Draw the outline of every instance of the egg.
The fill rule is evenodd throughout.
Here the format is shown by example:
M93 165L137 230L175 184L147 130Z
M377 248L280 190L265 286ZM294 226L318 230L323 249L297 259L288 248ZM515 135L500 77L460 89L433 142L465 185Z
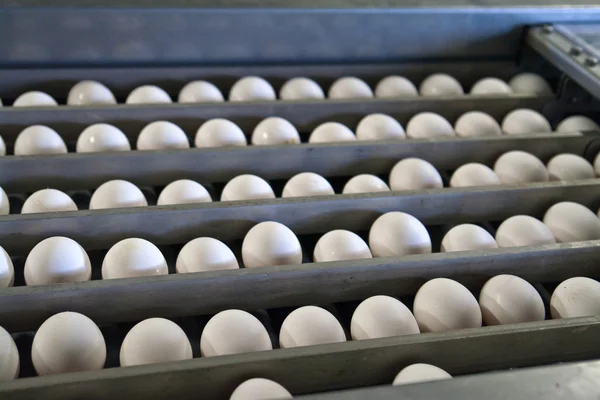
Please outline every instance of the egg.
M276 117L271 117L263 120L256 126L252 134L251 140L253 145L272 145L293 144L297 144L301 142L299 134L295 127L288 121L282 118Z
M452 378L452 376L444 370L433 365L421 363L417 363L408 366L401 370L396 376L393 382L393 385L401 385L434 381L443 380Z
M377 295L369 298L361 302L354 312L351 321L351 335L353 340L360 340L416 334L420 333L417 322L409 309L400 301L392 297L381 295Z
M243 131L234 123L226 119L217 118L209 120L202 124L196 133L195 140L195 146L199 148L212 147L237 146L247 146L247 140Z
M561 121L556 128L556 132L568 132L591 131L596 131L600 130L600 126L593 121L589 118L585 116L576 115L567 118Z
M53 189L42 189L30 195L24 203L22 207L21 213L24 214L36 213L51 212L76 211L78 210L77 206L73 200L65 193L59 190Z
M115 208L136 207L142 207L148 205L147 201L142 192L136 185L124 180L113 180L104 183L96 189L91 197L89 207L90 210Z
M539 95L552 95L553 92L548 83L545 79L540 76L536 74L530 73L521 73L516 75L509 81L509 85L513 91L513 92L517 93Z
M583 157L573 154L560 154L555 156L548 162L547 167L549 174L550 180L555 181L567 181L591 179L595 179L595 172L593 166Z
M314 306L304 306L292 311L284 320L281 327L279 338L281 348L290 348L315 345L333 343L340 343L346 341L345 333L339 321L328 311L322 308Z
M372 98L374 95L372 90L369 85L359 78L353 77L343 77L336 80L329 89L328 96L331 99L359 99Z
M190 342L185 332L175 323L169 320L162 318L150 318L137 323L126 335L122 343L120 351L120 367L188 360L193 358L192 350Z
M168 93L159 87L152 85L144 85L135 89L130 93L126 99L126 104L132 104L136 105L143 104L167 104L172 103L172 100Z
M229 400L252 400L275 399L293 399L292 395L282 386L274 381L262 378L253 378L244 382L237 387L232 394Z
M286 226L280 223L271 221L267 221L258 224L251 228L244 238L242 245L242 259L246 268L294 264L302 264L302 249L299 241L295 234Z
M481 227L473 224L461 224L449 230L441 241L441 252L450 252L476 250L480 250L497 248L498 246L493 236L487 231Z
M428 232L424 225L416 218L406 213L400 212L389 212L379 217L373 224L369 232L369 246L374 257L382 257L399 256L415 254L427 254L432 252L432 246L430 237Z
M212 198L206 189L200 184L194 181L186 179L182 179L170 183L161 191L156 204L160 206L164 205L189 204L212 202Z
M502 129L496 120L488 114L477 111L471 111L460 116L455 123L454 129L457 136L464 137L498 136L502 135Z
M354 133L347 127L341 123L333 122L326 122L314 129L309 137L309 143L319 143L338 142L353 141L357 139Z
M54 98L46 93L39 91L31 91L23 94L18 97L13 103L13 107L36 107L57 106L58 104Z
M425 283L418 291L414 300L413 311L421 332L442 332L461 329L481 327L482 323L482 315L478 302L470 291L465 287L459 283L453 280L445 278L436 278Z
M67 105L112 105L117 103L116 98L108 87L99 82L91 80L85 80L77 83L69 91L67 99Z
M441 176L432 164L424 160L417 158L407 158L395 164L390 173L389 183L390 187L393 191L410 190L418 190L434 188L442 188L443 184Z
M76 152L81 153L116 151L130 151L131 147L128 138L121 130L114 126L109 124L99 123L87 127L78 137L76 145Z
M600 220L591 210L584 206L573 202L559 202L548 209L544 215L543 222L551 231L557 242L564 243L600 239Z
M325 94L323 90L316 82L311 79L303 77L299 77L288 80L281 88L279 94L280 99L285 100L308 100L323 99L325 98Z
M533 217L524 215L518 215L509 218L502 222L496 231L495 239L499 247L510 247L536 245L555 244L556 240L553 234L547 226L541 221Z
M164 275L168 275L168 265L161 251L153 244L145 239L137 238L129 238L120 241L111 247L105 256L102 265L102 278L107 279L130 278L135 277Z
M504 81L497 78L490 77L481 79L475 83L471 89L470 94L475 95L495 95L510 94L513 92L511 87Z
M240 175L230 180L223 189L221 196L221 201L234 201L260 199L272 199L276 197L269 183L263 179L257 176L249 174L244 175Z
M219 89L212 83L202 80L198 80L189 83L184 86L179 93L178 98L178 103L196 103L225 102L224 97Z
M500 325L539 321L545 320L545 309L543 301L540 295L534 287L527 281L519 277L512 275L499 275L490 279L486 282L481 290L479 298L479 302L483 318L486 325Z
M26 259L24 267L24 276L26 285L30 286L55 284L60 283L89 281L91 278L91 265L89 257L83 247L73 240L69 238L60 236L55 236L43 240L36 245L29 253Z
M209 320L201 334L200 347L202 357L218 356L268 350L272 350L272 344L268 332L261 322L253 315L242 310L230 309L218 313Z
M419 90L419 91L422 96L459 96L464 95L464 91L460 83L453 77L447 74L439 73L428 76L421 84Z
M8 197L5 191L0 187L0 216L3 215L8 215L10 210L10 202Z
M241 79L236 82L231 89L229 95L229 101L233 102L248 101L265 101L276 100L276 94L273 88L265 79L255 76L249 76Z
M436 113L428 112L422 112L411 118L406 127L406 135L410 138L421 139L425 138L444 137L455 136L454 130L451 124L444 118Z
M342 192L344 194L370 193L381 192L388 192L391 190L388 186L383 180L378 177L374 175L366 174L362 174L354 177L349 180L345 185Z
M405 77L393 75L384 78L378 83L375 89L375 97L380 98L410 97L419 96L417 89L413 83Z
M315 173L307 172L295 175L287 181L283 189L282 196L283 198L294 197L317 196L334 195L334 191L330 183L323 177Z
M404 139L406 135L404 130L400 123L388 115L384 114L379 114L371 114L361 119L356 128L356 136L358 140L383 140Z
M57 154L67 153L67 148L65 143L58 133L51 128L41 125L32 125L20 132L16 139L14 147L14 154L18 156L21 155L34 155Z
M368 246L362 238L354 233L346 230L334 230L327 233L320 238L316 244L313 255L314 262L324 262L348 260L367 259L373 257Z
M551 313L553 319L569 318L591 316L596 316L600 315L600 282L587 277L574 277L564 281L557 286L552 295L550 303Z
M106 358L106 346L104 338L98 326L87 316L74 312L61 312L50 317L41 325L35 334L32 345L31 356L34 368L39 376L52 375L65 373L98 370L103 369Z
M519 184L539 182L545 182L549 180L549 174L547 168L538 158L531 154L523 151L509 151L500 156L496 161L493 168L500 180L504 184Z
M549 133L553 131L550 124L544 116L538 112L530 109L517 109L506 115L502 122L502 130L509 135L521 135L543 133Z
M19 353L15 343L12 337L5 329L0 326L0 382L12 380L18 377L20 370L20 362Z
M468 163L459 167L452 175L449 183L450 187L467 187L478 186L499 185L501 182L497 174L490 168L482 164L476 163Z
M188 138L184 131L177 125L168 121L155 121L145 126L140 133L138 137L136 146L137 150L154 150L177 149L186 149L190 147Z
M181 250L176 261L176 269L178 273L185 273L222 270L238 269L239 265L235 256L229 247L222 242L216 239L208 237L201 237L188 242Z
M0 288L4 288L8 287L13 286L14 280L14 269L12 261L10 257L6 251L0 246ZM0 349L2 348L0 345Z
M4 140L0 135L0 156L2 156L6 155L6 145Z

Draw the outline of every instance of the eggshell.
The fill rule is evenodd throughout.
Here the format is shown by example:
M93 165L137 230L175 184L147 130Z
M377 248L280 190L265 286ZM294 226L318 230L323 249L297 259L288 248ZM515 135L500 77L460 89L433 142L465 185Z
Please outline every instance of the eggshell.
M568 132L591 131L596 131L600 130L600 126L591 119L585 116L576 115L564 119L557 125L556 130L558 132Z
M249 313L244 311L233 309L220 312L211 318L206 325L201 335L200 346L201 353L203 357L207 357L261 351L272 350L272 344L270 338L266 329L263 325L256 317Z
M393 75L384 78L378 83L375 89L375 97L380 98L409 97L419 96L416 86L411 81L403 77Z
M227 183L224 188L221 195L221 201L235 201L257 199L272 199L276 197L269 183L260 177L253 175L247 174L245 175L240 175L234 178Z
M351 335L353 340L357 340L372 339L405 335L416 334L420 333L416 320L411 312L401 301L389 296L378 295L369 298L360 303L352 315L351 324Z
M41 125L32 125L20 132L16 139L14 147L14 155L31 155L58 154L67 153L67 148L65 143L58 133L51 128Z
M6 145L4 140L0 135L0 156L2 156L6 155Z
M159 87L152 85L145 85L139 87L135 89L130 93L126 99L126 104L167 104L172 103L172 100L168 93Z
M502 80L497 78L490 77L481 79L475 83L471 89L470 94L475 95L498 95L509 94L514 93L512 89L507 83Z
M8 215L10 210L10 204L9 199L5 191L0 187L0 216L3 215Z
M353 77L343 77L336 80L329 89L328 96L331 99L362 99L374 97L374 94L369 85L359 78Z
M245 268L294 264L302 264L302 249L299 241L295 234L287 227L283 224L271 221L256 224L246 235L243 241L242 248L242 256Z
M103 84L99 82L91 80L85 80L79 82L72 87L68 93L67 102L68 105L113 105L117 103L115 96L110 90L110 89Z
M454 128L457 136L464 137L498 136L503 134L501 127L493 117L485 113L477 111L472 111L462 114L455 123Z
M147 206L148 204L142 191L136 186L128 181L120 180L113 180L104 183L95 190L90 200L89 210L100 209L118 208L131 207L140 207Z
M212 147L235 146L247 146L247 140L243 131L234 123L226 119L217 118L209 120L202 124L196 133L195 140L195 146L199 148Z
M236 269L240 267L235 256L229 247L222 242L216 239L208 237L201 237L188 242L181 250L176 261L176 269L178 273L184 273L210 271Z
M85 250L75 241L67 237L55 236L43 240L36 245L29 253L26 260L24 268L24 275L25 281L28 286L39 285L46 285L60 283L89 281L91 278L91 264L88 256Z
M213 84L207 81L201 80L190 82L183 87L179 93L178 98L178 103L200 103L225 102L224 97L219 89Z
M349 180L345 185L342 192L344 194L370 193L381 192L387 192L391 190L386 183L381 179L374 175L366 174L362 174L354 177Z
M441 243L441 252L449 252L475 250L480 250L497 248L498 246L493 236L487 231L481 227L473 224L463 224L456 226L446 233Z
M395 164L390 173L389 183L390 187L393 191L408 190L420 190L434 188L442 188L443 184L442 179L439 173L432 164L424 160L417 158L407 158Z
M528 109L517 109L506 115L502 122L502 130L509 135L521 135L543 133L549 133L553 131L550 124L543 115L536 111Z
M444 370L438 367L429 364L417 363L418 364L413 364L406 367L398 373L393 382L393 385L401 385L433 381L449 379L453 377Z
M136 146L137 150L154 150L177 149L185 149L190 147L188 138L184 131L178 126L168 121L155 121L145 126L140 133L138 137Z
M79 136L76 145L76 152L81 153L101 152L112 151L130 151L131 147L128 138L121 130L110 124L99 123L87 127Z
M549 229L559 243L564 243L600 239L600 219L590 210L586 207L577 203L571 202L559 202L548 209L544 215L543 222Z
M500 179L494 170L482 164L476 163L470 163L460 166L453 174L449 183L450 187L463 187L482 186L497 185L501 184Z
M0 327L0 381L7 381L15 379L18 377L20 370L20 360L18 350L12 337L4 328Z
M13 103L13 107L38 107L57 106L58 104L55 99L51 96L43 92L39 91L31 91L23 94L18 97Z
M521 73L516 75L509 81L509 85L515 93L519 93L537 95L550 95L553 93L547 81L539 75L531 73Z
M356 137L360 140L383 140L404 139L406 136L404 129L398 121L388 115L379 113L371 114L361 119L356 128Z
M419 90L419 91L422 96L459 96L464 95L464 91L460 83L453 77L447 74L439 73L428 76L421 84Z
M587 277L574 277L564 281L558 285L552 295L550 305L552 318L555 319L594 316L600 315L600 282Z
M200 203L212 202L212 198L206 189L200 184L194 181L186 179L182 179L169 183L161 192L157 201L157 205L193 204Z
M549 173L545 166L538 158L531 154L523 151L509 151L500 156L494 164L494 170L503 184L519 184L541 182L545 182L549 180Z
M309 143L318 143L341 142L357 140L355 134L348 128L344 125L336 122L327 122L320 125L313 130L309 138Z
M551 181L556 181L558 180L563 181L567 181L591 179L595 179L595 172L593 167L587 160L580 156L573 154L560 154L555 156L548 162L547 167Z
M282 196L284 198L293 197L316 196L332 195L335 194L331 184L323 177L314 173L306 172L295 175L287 181L283 189Z
M12 286L14 282L14 269L12 261L10 257L6 251L0 246L0 288L4 288ZM0 345L0 352L2 348Z
M426 228L418 219L408 214L401 212L389 212L379 217L372 225L369 234L369 246L374 257L382 257L399 256L415 254L426 254L432 252L431 240Z
M532 217L524 215L518 215L509 218L500 224L496 231L495 239L499 247L509 247L550 244L555 244L556 240L548 227L541 221Z
M339 321L328 311L322 308L314 306L305 306L296 309L285 318L281 327L279 339L281 348L290 348L315 345L333 343L340 343L346 341L345 333Z
M454 130L451 124L444 118L436 113L428 112L422 112L411 118L406 127L406 135L410 138L418 139L440 137L455 136Z
M294 126L288 121L282 118L276 117L271 117L263 120L256 126L252 134L252 145L271 145L294 144L300 143L300 137L298 132Z
M235 389L230 398L230 400L251 400L292 399L292 395L281 385L273 381L262 378L254 378L246 381L241 384Z
M129 238L120 241L111 247L105 256L102 265L102 279L108 279L129 278L134 277L164 275L168 275L168 268L167 263L162 253L155 245L148 241L140 238Z
M73 200L65 193L59 190L53 189L42 189L30 195L24 203L21 212L23 214L35 213L52 212L74 211L78 210L77 206Z
M323 262L349 260L364 259L372 258L372 254L368 246L362 238L354 233L346 230L334 230L327 233L320 238L317 243L314 250L313 258L315 262Z
M325 94L322 88L316 82L311 79L303 77L299 77L288 80L281 88L279 94L280 99L285 100L306 100L323 99L325 98Z
M233 102L248 101L265 101L276 100L276 94L272 86L265 79L255 76L243 77L235 83L231 89L229 95L229 101Z

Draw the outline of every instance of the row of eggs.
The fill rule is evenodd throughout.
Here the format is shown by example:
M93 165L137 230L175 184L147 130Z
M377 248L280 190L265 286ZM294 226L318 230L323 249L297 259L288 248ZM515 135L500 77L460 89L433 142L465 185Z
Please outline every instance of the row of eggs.
M333 99L386 98L413 96L441 96L464 95L465 91L460 83L450 75L440 73L431 75L422 82L418 91L412 81L400 76L389 76L381 80L374 90L364 81L356 77L343 77L335 81L328 90L328 98ZM552 95L552 90L544 78L532 73L523 73L515 76L507 83L497 78L484 78L475 83L471 89L471 94L496 94L505 95L513 93L544 95ZM231 88L228 98L231 102L277 100L277 95L272 85L261 77L251 76L239 79ZM85 80L74 85L68 93L67 105L93 105L116 104L117 100L109 88L97 81ZM313 80L305 77L289 79L280 89L279 99L287 100L325 99L325 94L320 85ZM178 103L224 102L225 98L219 89L208 81L200 80L191 82L184 86L178 94ZM143 85L133 90L126 99L126 104L159 104L172 103L172 99L166 91L155 85ZM52 96L40 91L30 91L19 96L13 103L13 107L58 106L57 102Z
M441 252L448 252L583 241L600 239L600 219L588 208L574 202L560 202L549 208L542 221L532 217L523 215L511 217L499 225L495 238L486 230L474 224L462 224L451 229L444 237L441 243ZM313 256L314 262L326 262L400 256L432 253L432 243L428 230L418 219L409 214L401 212L389 212L379 217L371 226L368 237L368 245L358 234L345 230L333 230L322 236L315 245ZM55 236L43 240L32 249L26 259L24 269L25 284L30 285L44 285L60 283L90 281L92 272L91 262L84 248L71 238ZM246 268L301 264L303 260L302 247L298 238L290 228L278 222L268 221L257 224L249 230L242 242L241 257ZM167 261L159 249L149 241L139 238L127 238L113 245L106 254L102 263L102 279L111 279L161 275L169 274ZM176 260L177 273L201 272L215 270L238 269L239 263L231 249L221 241L206 236L191 241L182 248ZM8 254L3 249L0 264L0 287L12 286L14 279L14 267Z

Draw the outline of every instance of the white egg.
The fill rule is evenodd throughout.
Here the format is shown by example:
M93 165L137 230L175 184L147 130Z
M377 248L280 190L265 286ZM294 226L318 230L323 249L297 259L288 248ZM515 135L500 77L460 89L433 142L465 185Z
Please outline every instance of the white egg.
M8 215L10 211L10 202L8 197L5 191L0 187L0 216L3 215Z
M426 254L432 252L432 246L430 237L424 225L416 218L406 213L400 212L389 212L379 217L372 225L369 234L369 246L374 257L382 257L399 256L415 254Z
M372 90L369 85L359 78L353 77L343 77L336 80L329 89L328 96L331 99L357 99L372 98L374 95Z
M316 244L313 255L314 262L324 262L348 260L367 259L372 257L371 251L365 241L359 236L352 232L345 230L333 230L323 235Z
M476 163L470 163L460 166L453 174L449 183L450 187L465 187L478 186L499 185L501 182L497 174L490 168L482 164Z
M117 103L116 99L110 89L103 84L99 82L91 80L85 80L77 83L69 91L67 99L67 105L108 105Z
M212 202L212 198L206 189L200 184L194 181L186 179L182 179L169 183L161 192L157 201L157 205L193 204L200 203Z
M56 154L60 154L67 153L67 148L65 143L58 133L51 128L41 125L32 125L20 132L16 139L14 147L14 155L33 155Z
M159 87L152 85L144 85L135 89L130 93L126 99L126 104L167 104L172 103L172 100L168 93Z
M420 85L419 91L422 96L459 96L464 95L464 91L460 83L453 77L447 74L438 73L428 76Z
M247 140L243 131L234 123L226 119L218 118L209 120L202 124L196 133L195 140L195 146L199 148L212 147L235 146L247 146Z
M292 395L281 385L271 380L260 378L253 378L244 382L237 387L232 394L229 400L248 400L283 399L293 399Z
M126 335L122 343L120 351L120 367L188 360L193 358L192 350L190 342L185 332L175 323L169 320L162 318L150 318L137 323Z
M73 200L65 193L59 190L53 189L42 189L30 195L24 203L21 212L23 214L50 212L77 211L78 210L77 206Z
M162 253L155 245L148 241L140 238L129 238L120 241L111 247L105 256L102 265L102 279L109 279L128 278L135 277L147 276L168 275L168 270L167 263Z
M184 131L177 125L168 121L155 121L145 126L140 133L138 137L136 146L137 150L154 150L177 149L186 149L190 147L188 138Z
M131 150L131 146L127 137L121 130L114 126L109 124L99 123L87 127L79 136L76 145L76 152L83 153L113 151L127 151Z
M523 151L509 151L500 156L496 161L493 168L500 180L504 184L519 184L539 182L545 182L549 180L549 174L547 169L543 163L538 158L531 154Z
M483 318L486 325L499 325L539 321L545 320L545 309L543 301L540 295L534 287L527 281L519 277L512 275L498 275L488 280L480 291L479 302Z
M353 340L360 340L416 334L420 332L416 321L410 310L401 301L389 296L378 295L369 298L360 303L352 315L351 324L351 335Z
M522 215L518 215L509 218L500 224L496 231L495 239L499 247L510 247L536 245L555 244L556 240L548 227L541 221L530 216Z
M480 250L497 248L498 246L493 236L482 227L472 224L461 224L449 230L444 237L441 243L441 252L449 252L475 250Z
M233 102L250 101L263 101L276 100L276 94L274 88L265 79L255 76L243 77L235 83L232 87L229 94L229 101Z
M249 313L241 310L232 309L219 312L209 320L201 334L200 347L202 357L218 356L268 350L272 350L272 344L268 332L264 326L256 317Z
M188 83L184 86L179 93L178 98L178 103L195 103L218 102L225 102L224 97L219 89L212 83L203 80L199 80Z
M311 79L303 77L299 77L288 80L281 88L279 94L280 99L285 100L304 100L323 99L325 98L325 94L322 88L316 82Z
M455 136L455 132L451 124L444 118L436 113L428 112L422 112L411 118L406 127L406 134L409 138L413 138L417 139L422 138L431 138L438 137Z
M556 132L568 132L591 131L596 131L600 130L600 126L588 117L575 115L567 118L561 121L556 128Z
M381 192L388 192L391 190L388 186L383 180L378 177L374 175L366 174L362 174L354 177L349 180L345 185L342 192L344 194L370 193Z
M327 122L320 125L313 130L309 138L309 143L319 143L338 142L353 141L357 139L354 133L347 127L341 123L333 122Z
M436 278L425 283L418 291L414 300L413 311L421 332L442 332L461 329L481 327L482 323L482 315L478 302L470 291L465 287L459 283L453 280L445 278Z
M299 241L295 234L286 226L281 223L270 221L257 224L248 232L244 238L242 246L242 256L245 268L294 264L302 264L302 249Z
M543 133L549 133L553 131L550 124L544 116L538 112L530 109L517 109L506 115L502 122L502 130L509 135L521 135Z
M234 201L260 199L272 199L276 197L269 183L263 179L257 176L249 174L244 175L240 175L230 180L223 189L221 196L221 201Z
M63 312L54 315L46 320L38 329L33 340L31 354L34 368L39 376L76 372L99 370L103 368L106 360L106 346L104 338L98 326L87 316L74 312Z
M83 247L73 240L67 237L55 236L43 240L36 245L28 254L24 267L24 275L25 281L28 286L53 284L71 282L78 282L89 281L91 278L91 265L89 257Z
M90 210L115 208L136 207L142 207L148 205L146 198L140 189L130 182L123 180L113 180L104 183L96 189L91 197L89 207Z
M384 78L378 83L375 89L375 97L380 98L410 97L419 96L417 89L413 83L405 77L392 75Z
M176 261L176 269L178 273L185 273L209 271L238 269L239 265L235 256L229 247L222 242L216 239L208 237L201 237L188 242L181 250Z
M6 145L4 140L0 135L0 156L2 156L6 155Z
M471 89L470 94L475 95L494 95L511 94L513 91L511 87L504 81L497 78L490 77L481 79L475 83Z
M434 188L442 188L443 184L441 176L432 164L424 160L417 158L407 158L395 164L390 173L389 183L390 187L393 191L410 190L418 190Z
M14 267L11 259L7 252L0 246L0 288L4 288L8 287L13 286L14 282ZM0 345L0 349L2 348Z
M580 156L573 154L560 154L553 157L547 164L550 180L555 181L567 181L591 179L595 179L595 172L593 167L587 160Z
M380 140L403 139L406 137L404 129L398 121L388 115L378 113L380 114L371 114L361 119L356 128L356 137L360 140Z
M36 107L43 106L41 107L50 106L57 106L58 104L55 99L51 96L43 92L39 91L31 91L23 94L18 97L13 104L13 107Z
M464 137L496 136L502 135L502 129L496 120L488 114L477 111L471 111L460 116L455 123L454 129L457 136Z
M314 306L305 306L296 309L287 316L282 324L279 337L281 348L290 348L315 345L333 343L340 343L346 341L345 333L339 321L328 311L322 308Z
M551 313L553 319L570 318L600 315L600 282L587 277L574 277L564 281L558 285L552 295L550 303Z
M12 337L5 329L0 326L0 382L12 380L18 377L20 370L20 360L18 350Z
M401 385L434 381L443 380L452 378L452 376L444 370L433 365L421 363L417 363L408 366L401 370L396 376L393 382L393 385Z
M297 144L301 141L298 131L290 122L282 118L276 117L270 117L261 121L254 129L251 140L253 145L270 145L293 144Z
M584 206L573 202L559 202L548 209L543 218L543 222L550 230L558 243L564 243L600 239L600 220L591 210Z
M531 73L520 73L515 76L509 81L509 85L515 93L531 94L540 95L550 95L553 93L547 81L539 75Z
M0 98L0 107L3 106L2 100Z
M301 173L294 176L287 181L283 189L282 198L295 197L315 196L334 195L334 190L329 182L325 178L318 174L309 172Z

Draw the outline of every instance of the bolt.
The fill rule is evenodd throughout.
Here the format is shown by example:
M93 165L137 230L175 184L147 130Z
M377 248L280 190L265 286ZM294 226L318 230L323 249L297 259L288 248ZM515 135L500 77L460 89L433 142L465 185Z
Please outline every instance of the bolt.
M547 24L542 26L542 32L545 34L550 34L554 32L554 29L552 25Z
M570 52L569 50L570 55L574 56L578 56L582 54L583 50L581 47L577 46L573 46L572 48L571 46Z
M585 59L585 62L586 66L591 67L595 67L598 63L599 62L597 58L593 57L590 56Z

